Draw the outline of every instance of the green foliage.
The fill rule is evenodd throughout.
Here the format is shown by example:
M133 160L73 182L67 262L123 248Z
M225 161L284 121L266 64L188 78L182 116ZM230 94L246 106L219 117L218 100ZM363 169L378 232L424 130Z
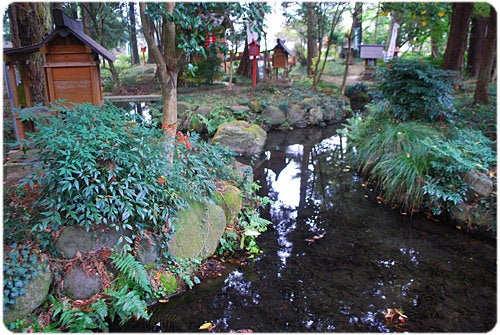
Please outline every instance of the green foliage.
M178 133L175 140L164 139L161 131L138 124L122 110L108 104L101 108L90 105L75 105L74 109L65 109L60 113L65 117L51 117L36 122L41 126L33 138L34 147L40 151L41 160L37 170L22 183L32 186L40 185L40 197L36 204L41 210L43 218L33 226L32 231L57 230L64 224L83 226L87 229L94 225L103 224L123 230L141 231L147 227L154 232L161 231L178 209L186 205L187 200L196 200L212 195L214 182L231 158L230 153L221 147L210 145L200 140L196 133L191 136ZM173 153L172 165L168 160L168 151Z
M200 283L200 279L194 274L201 264L202 260L198 258L175 258L171 267L173 272L175 272L184 282L190 288L194 287L194 285Z
M184 81L193 82L198 82L204 84L213 84L216 79L222 76L223 72L221 66L222 61L212 49L207 59L201 62L197 62L195 70L189 76L188 74Z
M377 75L380 80L378 87L382 95L389 103L389 109L392 113L394 119L402 121L410 120L435 121L442 119L449 119L456 111L452 101L452 95L453 89L450 83L453 73L435 68L430 65L426 61L409 58L395 58L392 62L383 67L380 67Z
M32 186L40 185L40 195L36 203L42 210L40 221L33 226L32 231L57 230L64 224L84 226L87 230L93 225L104 224L117 229L140 230L148 226L157 231L167 220L175 205L182 205L170 196L168 187L158 184L157 179L167 172L168 161L165 156L165 145L160 132L141 126L130 119L123 111L110 104L101 108L86 104L77 104L72 109L58 106L60 117L52 116L40 116L36 122L39 130L32 137L33 147L39 150L41 158L35 171L21 183Z
M389 12L394 12L398 15L401 26L398 33L403 41L408 41L409 45L414 49L419 49L429 43L429 38L441 48L444 48L446 41L443 37L448 33L450 20L452 12L452 3L444 2L381 2L382 10L381 16L387 16Z
M38 272L42 267L42 263L39 256L34 249L32 245L15 243L8 246L4 255L3 270L3 308L6 310L13 305L18 297L25 294L26 292L25 286L30 279L38 277Z
M134 256L129 253L125 252L118 252L111 255L110 258L114 266L120 271L121 275L125 277L126 281L132 281L133 285L142 291L146 293L151 294L152 290L148 275L144 267Z
M392 122L383 125L370 116L365 122L358 117L349 120L347 128L350 141L349 147L355 149L348 154L353 163L363 174L370 175L370 180L378 183L382 190L384 198L390 203L402 204L405 209L417 208L421 206L423 194L423 180L428 170L426 148L420 145L419 140L434 135L435 131L431 127L414 122L396 124Z
M239 248L241 250L246 250L254 254L258 253L260 250L257 243L257 238L261 233L266 231L268 226L273 223L271 221L261 218L259 214L259 209L262 208L273 202L267 197L257 196L256 192L260 187L258 183L252 182L253 183L241 184L245 198L243 208L233 229L227 229L224 235L220 240L221 245L217 253L222 254L226 252L233 252Z
M444 141L437 136L421 139L421 143L429 150L430 171L426 176L423 190L425 194L429 195L429 206L432 210L434 214L439 214L444 210L449 209L449 204L457 204L461 202L465 199L468 186L462 178L465 173L472 170L481 170L485 171L490 167L496 165L496 158L492 149L494 143L482 135L481 132L468 129L454 129L453 133L448 140Z
M100 331L109 332L109 327L107 322L105 319L108 313L108 308L104 300L99 300L91 304L89 309L84 310L72 307L67 299L60 301L51 296L51 300L53 307L52 319L57 320L44 329L44 332L56 332L63 331L73 333L88 333L100 330Z
M227 108L220 106L222 107L217 107L211 110L210 115L206 116L199 114L194 113L191 117L191 123L201 122L209 135L213 135L221 124L231 121L235 119L231 112Z
M359 170L362 174L369 176L369 180L378 184L384 197L387 202L400 205L406 210L419 209L426 206L436 214L448 209L451 205L464 201L468 185L462 180L465 172L476 169L484 169L496 164L495 155L492 149L492 142L478 132L468 129L461 130L453 128L448 136L444 136L443 132L425 123L413 122L396 123L380 118L380 114L375 113L364 120L358 116L350 119L346 127L349 140L349 149L348 158Z
M109 310L108 315L113 322L117 315L120 319L120 324L124 324L132 318L137 319L142 318L147 320L150 316L147 310L147 303L141 291L135 288L133 285L129 286L131 282L123 283L123 286L114 288L115 289L104 291L110 297Z

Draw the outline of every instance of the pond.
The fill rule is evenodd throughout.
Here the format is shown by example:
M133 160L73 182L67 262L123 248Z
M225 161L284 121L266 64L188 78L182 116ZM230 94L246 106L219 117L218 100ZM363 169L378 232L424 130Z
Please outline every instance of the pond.
M483 332L491 330L496 322L496 242L472 237L453 227L450 223L430 220L417 214L412 217L384 205L344 159L345 138L337 134L335 127L329 127L269 133L265 156L255 167L255 177L262 185L260 192L274 199L274 204L261 215L274 223L258 240L263 253L241 266L227 265L222 277L206 280L184 294L173 298L168 303L152 305L153 315L148 322L130 324L118 331L143 332L195 332L203 324L210 321L213 332L389 332L398 331L421 332Z

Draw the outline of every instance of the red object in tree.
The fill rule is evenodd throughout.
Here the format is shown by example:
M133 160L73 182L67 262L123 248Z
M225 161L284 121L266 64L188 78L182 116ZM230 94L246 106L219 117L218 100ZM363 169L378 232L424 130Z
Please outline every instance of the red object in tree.
M249 56L259 56L260 54L260 45L253 41L253 42L248 45L249 51Z
M147 47L145 46L141 46L141 51L143 60L143 64L146 65L145 52L146 54Z
M206 47L207 49L210 45L215 44L216 44L216 36L212 34L208 33L207 32L206 39Z

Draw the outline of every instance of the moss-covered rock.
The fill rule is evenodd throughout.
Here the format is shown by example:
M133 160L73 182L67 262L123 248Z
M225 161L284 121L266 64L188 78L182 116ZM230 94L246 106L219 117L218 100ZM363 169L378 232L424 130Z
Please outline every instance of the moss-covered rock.
M223 209L226 216L226 220L229 224L235 219L236 219L242 208L242 203L243 203L241 191L239 188L233 185L228 182L221 182L218 186L215 193L216 201L219 206Z
M98 293L102 290L103 282L100 274L87 274L84 270L77 267L73 267L64 277L64 293L72 299L87 299Z
M174 232L168 244L168 250L174 257L187 258L206 258L211 256L215 253L226 226L226 217L223 209L216 204L205 202L193 202L190 206L179 211L178 216L178 223L176 224Z
M262 109L262 102L259 100L252 100L250 103L250 108L255 112L260 112Z
M213 138L213 142L226 146L231 150L238 154L245 155L254 155L262 152L267 137L267 133L259 126L246 121L238 120L234 120L229 122L224 123L219 126Z
M300 104L303 108L307 110L313 108L317 107L321 104L321 100L318 98L310 97L306 97L308 98L304 98L300 103Z
M289 123L293 126L297 125L298 123L306 121L305 120L307 115L306 110L305 110L299 105L295 104L293 105L292 105L288 112L287 118L288 118Z
M28 283L25 286L26 293L18 297L12 307L9 307L9 310L4 310L4 323L7 324L19 319L23 319L38 307L46 298L49 292L53 277L52 273L47 269L38 270L37 276L30 279Z
M285 124L286 120L286 115L284 111L275 106L268 106L268 107L264 109L262 113L262 117L264 118L267 125L271 127L277 127L282 126Z

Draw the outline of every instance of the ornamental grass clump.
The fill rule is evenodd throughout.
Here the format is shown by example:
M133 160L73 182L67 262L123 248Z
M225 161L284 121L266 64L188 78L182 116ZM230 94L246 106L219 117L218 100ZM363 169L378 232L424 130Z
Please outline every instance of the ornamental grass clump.
M364 119L358 116L348 120L347 135L350 140L348 158L357 169L371 181L380 187L381 194L387 203L400 206L404 210L417 210L425 208L438 215L452 206L464 201L469 187L463 179L465 173L472 170L486 170L496 163L491 141L476 131L455 129L454 134L446 137L442 130L429 124L414 121L399 123L387 120L383 121L371 115Z

